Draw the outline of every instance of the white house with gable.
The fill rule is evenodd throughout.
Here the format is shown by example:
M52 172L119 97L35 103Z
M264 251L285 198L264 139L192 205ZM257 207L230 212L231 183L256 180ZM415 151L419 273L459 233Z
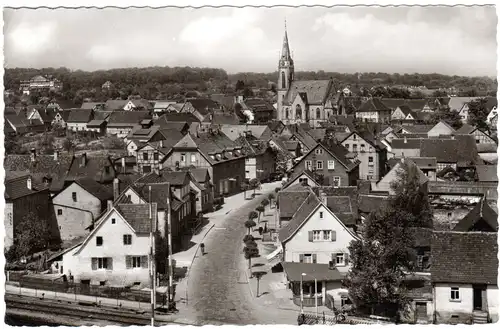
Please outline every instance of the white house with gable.
M103 215L93 230L86 238L81 245L74 249L71 249L62 256L62 273L73 279L75 283L91 285L132 286L146 286L150 285L149 270L150 234L152 222L156 230L156 203L150 204L121 204L113 206ZM149 217L151 205L152 211L152 221Z
M300 303L300 283L302 275L305 304L309 306L315 306L314 278L318 283L318 293L319 305L334 302L336 308L348 303L347 290L343 288L341 282L350 267L348 246L351 242L358 239L357 235L345 226L342 221L312 192L298 209L288 224L280 230L278 238L282 249L282 263L286 278L291 283L295 303Z

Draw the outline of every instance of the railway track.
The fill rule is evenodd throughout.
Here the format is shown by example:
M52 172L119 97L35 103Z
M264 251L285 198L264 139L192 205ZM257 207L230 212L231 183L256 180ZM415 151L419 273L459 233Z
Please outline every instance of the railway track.
M149 314L138 314L128 310L109 308L111 307L83 306L77 303L60 300L52 300L5 294L6 309L7 313L11 309L23 310L40 313L78 318L84 320L101 320L106 322L110 322L121 325L139 325L141 326L150 325L151 321ZM165 321L159 319L155 321L158 326L170 324L174 324L174 321Z

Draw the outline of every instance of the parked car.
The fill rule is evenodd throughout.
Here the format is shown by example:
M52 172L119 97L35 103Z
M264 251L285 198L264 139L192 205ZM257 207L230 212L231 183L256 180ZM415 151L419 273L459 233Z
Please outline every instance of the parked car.
M284 175L283 173L275 172L276 173L271 173L269 177L269 180L272 181L278 181L283 180L281 179L285 176Z

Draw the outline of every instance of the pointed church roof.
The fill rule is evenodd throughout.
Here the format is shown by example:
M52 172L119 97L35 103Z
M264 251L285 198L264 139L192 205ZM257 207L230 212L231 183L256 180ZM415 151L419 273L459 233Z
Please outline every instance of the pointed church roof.
M281 54L281 60L284 61L288 61L291 63L293 63L293 61L291 57L291 52L290 52L288 39L286 27L286 20L285 23L285 33L283 41L282 49Z

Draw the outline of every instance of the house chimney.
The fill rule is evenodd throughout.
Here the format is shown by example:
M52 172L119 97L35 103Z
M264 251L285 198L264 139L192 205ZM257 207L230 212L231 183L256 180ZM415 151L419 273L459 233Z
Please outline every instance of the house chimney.
M87 162L87 157L86 153L83 153L81 156L80 168L81 167L82 167L86 166Z
M322 190L319 190L319 194L321 202L325 205L327 205L327 197L326 193Z
M108 200L107 203L107 209L108 211L112 209L113 205L113 201L112 200Z
M118 178L114 178L113 183L113 201L116 201L118 199L120 191L119 190L119 182L120 182Z
M122 157L121 162L122 168L122 172L125 173L126 173L126 170L125 157Z
M30 175L27 180L27 188L28 190L32 190L32 180Z
M35 162L36 160L36 150L35 148L31 148L30 153L31 162Z
M54 161L58 161L59 150L55 149L53 155L53 157Z

